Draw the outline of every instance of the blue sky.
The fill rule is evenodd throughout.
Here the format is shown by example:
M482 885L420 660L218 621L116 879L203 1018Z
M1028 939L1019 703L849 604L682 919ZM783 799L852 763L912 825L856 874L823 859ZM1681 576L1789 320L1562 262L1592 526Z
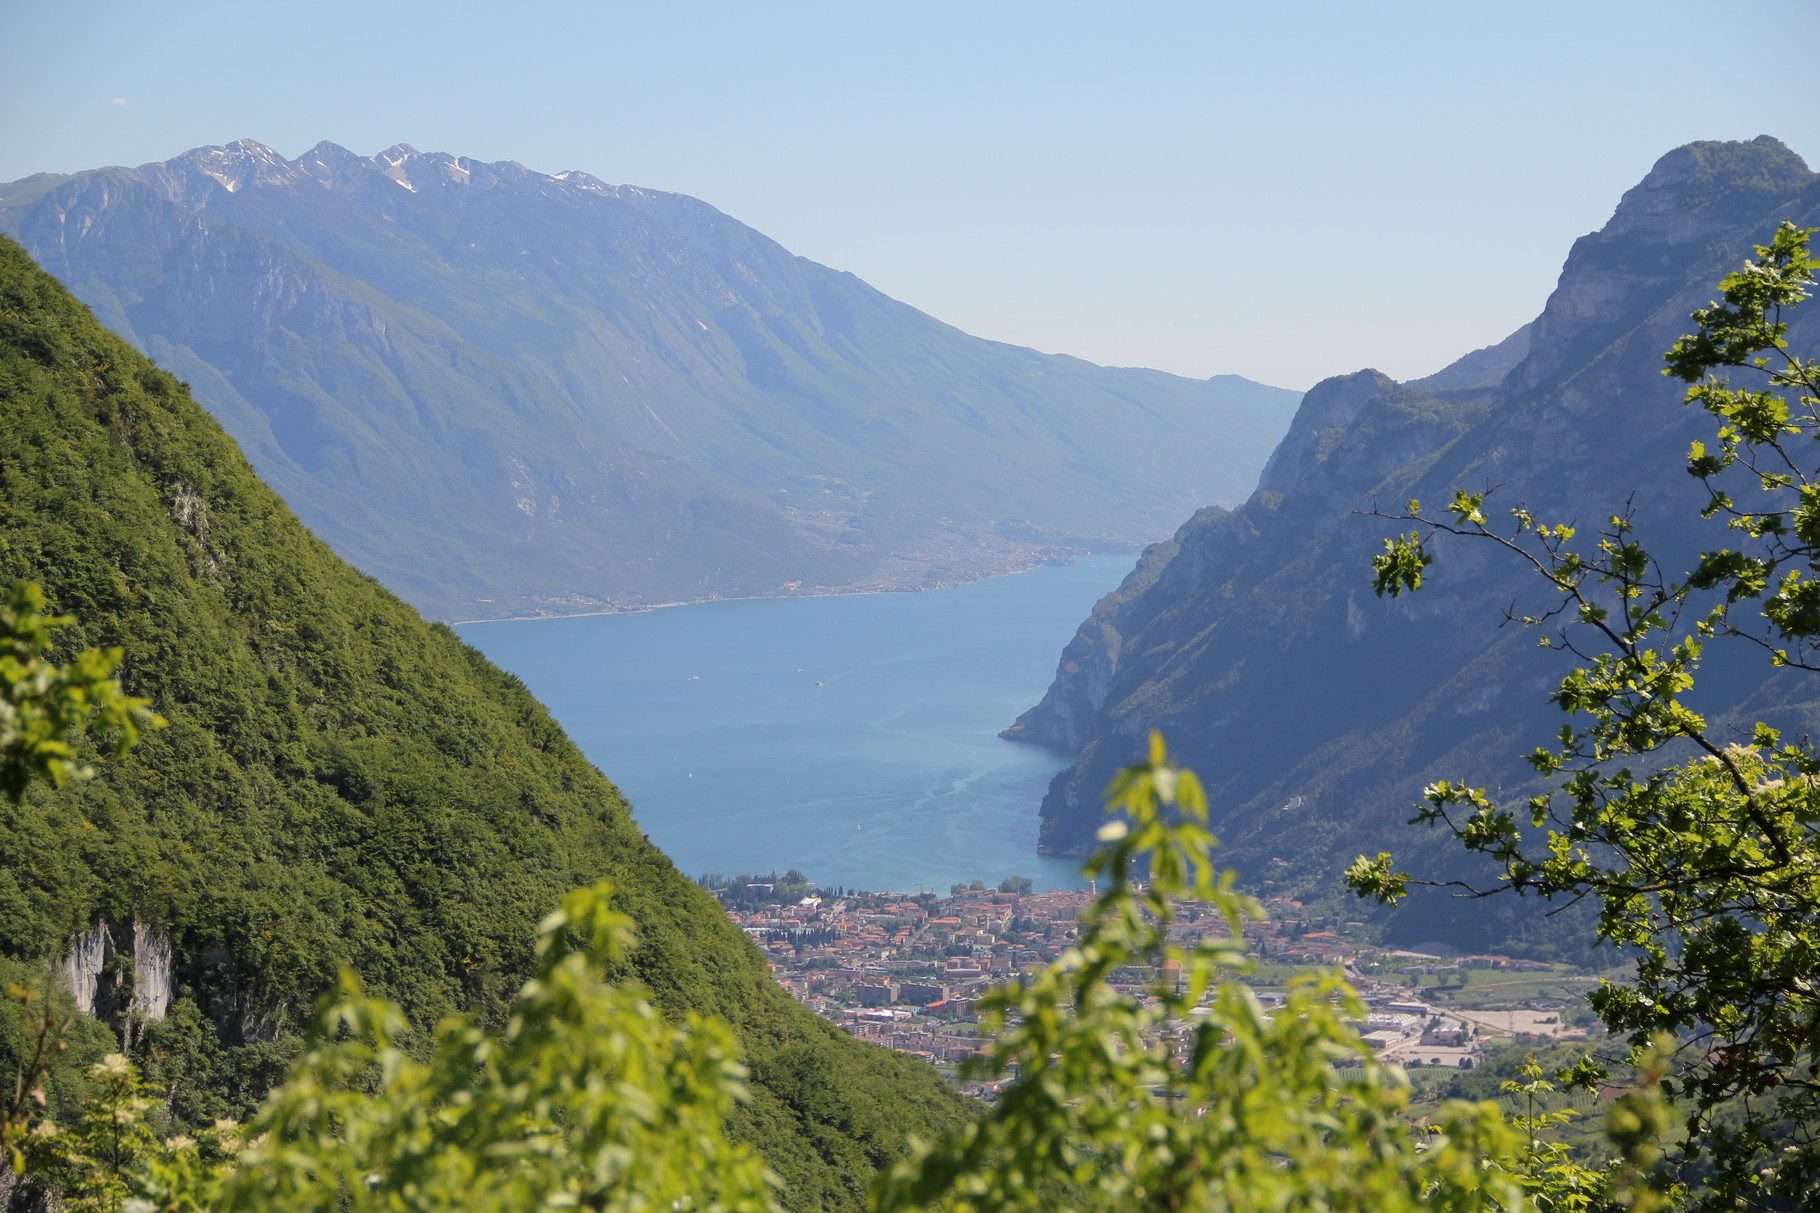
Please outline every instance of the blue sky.
M1820 77L1810 65L1820 34L1820 3L1792 0L1529 3L795 3L239 3L0 0L0 178L166 158L190 147L251 136L292 157L324 137L368 155L395 142L696 195L786 244L976 334L1101 361L1201 375L1232 371L1293 388L1366 365L1409 378L1500 337L1537 312L1574 237L1597 227L1660 154L1687 140L1771 135L1820 160Z

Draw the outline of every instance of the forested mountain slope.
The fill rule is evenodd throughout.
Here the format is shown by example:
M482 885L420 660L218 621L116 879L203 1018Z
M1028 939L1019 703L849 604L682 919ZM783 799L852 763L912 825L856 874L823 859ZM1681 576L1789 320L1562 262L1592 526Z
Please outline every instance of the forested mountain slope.
M787 1182L793 1209L856 1208L874 1166L899 1151L904 1134L954 1122L962 1105L927 1066L856 1042L798 1007L769 977L764 959L640 833L624 801L517 682L331 553L298 522L179 383L102 326L14 244L0 237L0 578L40 581L54 608L80 620L63 643L125 646L125 683L171 722L91 782L0 807L0 956L32 962L69 953L95 1011L111 1018L189 1119L242 1111L274 1081L311 1001L344 963L406 1006L419 1026L463 1006L495 1021L528 969L534 926L567 889L610 876L643 941L631 966L665 1009L712 1011L735 1024L756 1078L756 1099L740 1126Z
M1420 385L1400 386L1373 370L1327 380L1310 391L1251 498L1228 516L1195 519L1177 535L1174 555L1081 629L1046 698L1006 733L1078 755L1053 784L1043 807L1045 848L1077 854L1093 836L1103 786L1154 726L1207 781L1227 853L1256 879L1303 891L1336 888L1338 871L1355 855L1393 849L1425 872L1458 873L1461 861L1437 835L1414 840L1404 826L1425 782L1448 777L1515 791L1531 777L1521 758L1562 723L1544 698L1562 669L1523 627L1498 628L1509 604L1541 609L1552 604L1524 568L1481 545L1442 542L1429 591L1393 602L1372 596L1369 559L1396 524L1354 513L1380 501L1394 513L1411 497L1439 506L1458 488L1502 487L1492 501L1500 510L1525 501L1543 518L1576 522L1585 537L1630 501L1649 546L1674 561L1727 543L1722 525L1698 520L1699 488L1683 471L1689 440L1711 436L1711 417L1681 404L1682 385L1661 376L1662 355L1715 288L1782 219L1820 223L1820 181L1792 152L1767 136L1748 143L1696 143L1667 154L1623 200L1605 228L1577 242L1518 362L1492 386L1470 387L1475 364L1497 370L1499 348L1480 352ZM1697 692L1717 721L1766 713L1797 725L1814 718L1811 683L1774 677L1755 656L1713 657ZM1427 905L1396 927L1407 942L1454 931ZM1813 348L1820 317L1805 315L1793 338ZM1461 921L1456 936L1469 943L1487 923Z
M1025 566L1050 554L1144 543L1205 501L1240 501L1290 418L1298 395L1228 375L1198 381L1146 370L1107 368L972 337L777 244L694 198L397 147L368 159L326 142L292 161L248 139L145 165L0 185L0 225L115 330L188 382L265 478L336 551L436 618L471 618L833 588L925 586Z

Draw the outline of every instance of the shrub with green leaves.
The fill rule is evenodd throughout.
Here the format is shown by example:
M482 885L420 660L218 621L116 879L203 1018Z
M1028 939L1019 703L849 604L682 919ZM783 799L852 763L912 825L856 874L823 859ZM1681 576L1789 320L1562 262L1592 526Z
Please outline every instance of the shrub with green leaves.
M216 1178L186 1160L153 1163L141 1186L151 1208L178 1208L199 1182L220 1188L196 1207L218 1210L326 1211L436 1209L507 1213L540 1208L774 1210L777 1182L749 1147L728 1140L725 1120L745 1094L745 1071L727 1025L699 1014L673 1025L636 986L609 984L602 975L632 946L631 922L610 907L611 888L601 885L572 894L539 928L536 973L520 992L504 1032L495 1036L459 1015L440 1024L426 1058L415 1058L397 1042L406 1021L396 1004L366 995L350 973L323 999L305 1052L244 1133L248 1144Z
M85 728L95 727L111 735L111 750L117 756L132 748L142 727L162 727L165 722L149 710L149 700L127 696L114 676L123 656L121 648L87 649L62 666L50 660L56 630L74 624L72 617L47 614L44 594L37 584L23 580L14 583L0 602L0 794L17 803L34 779L59 788L70 780L92 777L95 768L81 760L72 738Z

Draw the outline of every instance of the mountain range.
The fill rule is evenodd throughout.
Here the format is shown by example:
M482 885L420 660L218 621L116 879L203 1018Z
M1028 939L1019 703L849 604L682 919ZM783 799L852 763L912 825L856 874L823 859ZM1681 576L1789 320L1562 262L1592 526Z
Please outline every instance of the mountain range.
M1231 375L1199 381L1147 370L1110 368L968 336L842 273L802 258L693 197L396 146L369 158L325 142L290 160L249 139L140 166L30 177L0 187L0 224L108 326L184 380L307 525L346 558L434 617L465 619L589 611L703 598L937 586L1093 550L1136 549L1200 504L1241 500L1299 397Z
M1207 783L1226 855L1264 886L1309 897L1330 894L1351 857L1387 849L1409 857L1419 874L1452 877L1478 872L1439 835L1405 829L1424 784L1443 777L1491 787L1510 797L1536 789L1523 755L1553 737L1563 720L1545 699L1565 668L1561 654L1540 653L1532 630L1501 626L1506 608L1546 609L1552 602L1531 573L1481 544L1441 541L1426 589L1395 601L1372 595L1370 558L1400 525L1370 514L1378 503L1397 514L1412 497L1438 508L1458 489L1492 491L1496 509L1527 503L1541 519L1577 523L1584 538L1609 516L1631 510L1641 538L1674 569L1727 542L1722 524L1697 517L1704 496L1684 470L1689 441L1712 437L1712 418L1681 403L1682 385L1662 376L1662 355L1717 288L1783 220L1820 225L1820 175L1767 135L1749 142L1699 142L1668 152L1620 202L1607 225L1575 243L1541 315L1509 339L1424 380L1400 384L1372 369L1326 380L1309 391L1251 496L1233 511L1202 511L1150 552L1072 638L1046 697L1004 734L1069 753L1074 763L1055 778L1043 805L1043 849L1077 855L1089 846L1100 815L1100 791L1155 727ZM1710 656L1694 700L1716 721L1773 720L1798 730L1820 723L1810 683L1718 645ZM1512 923L1446 898L1415 901L1391 926L1397 939L1477 945ZM1800 315L1790 341L1809 350L1820 345L1820 314Z

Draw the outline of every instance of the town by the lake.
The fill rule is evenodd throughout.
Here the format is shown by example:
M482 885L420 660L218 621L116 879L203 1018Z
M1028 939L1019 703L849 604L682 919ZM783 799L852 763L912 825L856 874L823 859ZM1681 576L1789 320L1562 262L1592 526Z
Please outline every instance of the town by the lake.
M1036 891L1022 878L952 887L947 897L928 891L887 893L815 889L795 870L782 875L699 878L721 900L731 921L767 954L773 975L799 1002L858 1038L924 1059L971 1094L991 1099L999 1084L966 1076L963 1063L986 1052L979 1002L988 990L1056 960L1079 938L1081 916L1097 896L1091 888ZM1241 976L1267 1008L1281 1003L1287 985L1299 976L1338 972L1353 986L1367 1010L1361 1036L1379 1057L1413 1070L1471 1070L1499 1049L1586 1038L1605 1031L1583 997L1599 979L1571 966L1502 955L1446 955L1378 946L1364 923L1325 918L1294 899L1265 900L1266 918L1245 924L1244 945L1252 967ZM1190 947L1205 935L1224 935L1222 919L1186 903L1170 926L1171 943ZM1136 967L1115 972L1114 988L1141 997L1171 979L1172 960L1160 968Z

